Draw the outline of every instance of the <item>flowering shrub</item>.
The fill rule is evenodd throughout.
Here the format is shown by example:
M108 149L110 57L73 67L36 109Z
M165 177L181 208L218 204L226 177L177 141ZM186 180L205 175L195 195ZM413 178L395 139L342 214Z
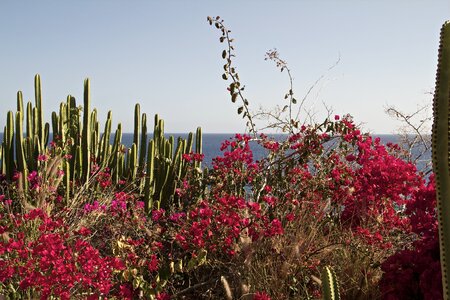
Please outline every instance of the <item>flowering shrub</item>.
M8 199L1 204L2 216L2 228L3 240L0 244L0 280L6 287L12 286L21 290L36 292L44 299L54 295L68 300L75 295L95 296L108 295L113 285L113 271L124 269L123 261L115 257L102 256L84 237L91 233L88 229L82 228L77 232L69 233L67 225L60 219L52 219L39 209L34 209L23 215L8 213ZM33 231L33 237L28 234Z
M184 177L178 179L174 205L167 209L153 208L147 215L139 191L123 189L134 185L121 181L117 186L112 183L110 170L92 166L93 179L71 201L57 201L64 193L57 174L50 178L44 168L29 175L31 195L40 199L27 206L16 191L15 183L2 182L3 193L0 197L0 293L14 297L30 295L44 299L52 297L68 298L169 299L173 297L202 298L247 297L251 299L321 298L320 271L324 265L333 265L341 284L343 297L350 299L384 298L389 299L425 298L434 299L441 298L433 176L427 181L414 165L401 159L401 149L395 145L383 145L380 141L360 132L348 115L313 126L304 126L283 140L276 140L262 134L256 139L246 135L238 135L222 144L222 155L214 159L211 169L202 171L196 167L203 157L197 154L187 154L182 157L189 166ZM264 147L267 156L257 162L253 158L252 147ZM42 164L55 159L60 159L56 151L40 158Z
M426 185L421 185L412 201L408 202L406 211L410 218L412 232L416 233L417 237L410 248L400 250L392 256L387 259L382 265L382 269L385 273L380 283L380 287L384 294L386 299L442 299L442 285L438 237L438 225L436 217L436 200L434 178L432 175L429 181Z

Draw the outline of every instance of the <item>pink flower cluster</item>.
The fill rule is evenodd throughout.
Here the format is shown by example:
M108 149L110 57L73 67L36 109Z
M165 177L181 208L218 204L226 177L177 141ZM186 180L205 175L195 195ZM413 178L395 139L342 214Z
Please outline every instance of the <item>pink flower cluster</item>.
M23 215L2 215L3 222L9 218L15 226L2 225L2 234L7 234L7 239L0 242L0 282L4 283L11 282L19 282L19 288L23 290L30 289L40 293L42 299L46 299L51 296L57 296L63 299L70 299L73 291L81 290L95 299L110 293L113 286L113 272L124 268L124 264L119 258L103 256L85 240L84 236L89 234L89 230L83 228L77 233L69 233L62 219L52 219L37 208ZM27 236L25 232L29 226L38 226L37 236L33 238Z

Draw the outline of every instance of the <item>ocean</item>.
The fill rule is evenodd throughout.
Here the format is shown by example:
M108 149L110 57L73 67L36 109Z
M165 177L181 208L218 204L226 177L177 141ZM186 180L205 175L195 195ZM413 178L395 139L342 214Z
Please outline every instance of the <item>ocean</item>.
M222 133L217 134L215 133L203 133L202 146L203 154L205 155L203 163L203 166L210 167L212 162L213 158L221 155L220 147L222 142L227 139L234 137L234 134ZM399 136L397 135L381 134L383 135L373 135L374 138L379 137L384 144L389 142L394 143L399 143ZM256 160L261 159L266 153L265 149L264 149L255 143L252 147L254 158ZM133 140L133 133L124 133L122 136L122 143L130 148ZM175 134L166 133L166 137L173 135L175 138L175 140L179 137L186 139L188 135L187 133ZM423 161L418 162L418 164L422 164L429 160L431 156L431 152L425 155ZM272 136L276 139L281 139L286 135L280 134L274 134L270 136ZM3 142L3 133L0 133L0 141ZM111 144L113 141L114 135L111 133ZM149 133L149 139L153 136ZM418 165L419 170L421 165Z

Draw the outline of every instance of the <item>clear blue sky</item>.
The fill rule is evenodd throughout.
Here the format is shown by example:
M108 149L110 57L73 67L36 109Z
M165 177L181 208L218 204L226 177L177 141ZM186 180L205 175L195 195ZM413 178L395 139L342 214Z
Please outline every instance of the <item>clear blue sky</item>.
M439 0L317 1L121 1L4 1L0 5L0 129L5 125L6 111L15 109L17 90L23 90L25 100L34 101L33 78L37 72L42 78L45 113L49 122L51 111L58 110L59 103L72 93L81 104L83 79L89 77L91 81L92 106L96 107L103 123L108 110L112 110L114 125L121 121L126 131L132 131L134 103L138 102L151 119L156 112L166 120L166 132L189 132L202 125L204 132L243 132L246 124L236 113L237 106L230 102L226 89L226 82L221 79L223 61L220 56L223 45L218 42L219 32L207 24L206 17L220 15L233 33L237 54L236 64L252 108L256 109L261 105L268 108L283 103L283 95L288 87L287 74L277 71L274 64L264 61L265 51L275 47L289 64L294 76L294 89L299 98L341 55L340 64L330 72L317 90L311 96L309 105L314 105L320 119L323 101L337 114L349 113L368 130L377 133L392 133L398 125L383 112L387 104L412 112L417 105L431 101L431 96L426 93L434 89L439 32L442 22L450 18L450 1Z

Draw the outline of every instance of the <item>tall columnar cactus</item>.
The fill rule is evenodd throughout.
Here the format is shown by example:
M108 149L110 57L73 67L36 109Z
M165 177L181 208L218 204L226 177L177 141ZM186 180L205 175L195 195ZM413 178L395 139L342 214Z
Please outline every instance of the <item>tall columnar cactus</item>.
M450 288L449 284L450 268L450 124L450 24L448 20L442 27L441 31L435 93L433 101L433 113L434 117L432 137L432 152L433 169L435 174L438 212L441 264L444 299L450 299Z

